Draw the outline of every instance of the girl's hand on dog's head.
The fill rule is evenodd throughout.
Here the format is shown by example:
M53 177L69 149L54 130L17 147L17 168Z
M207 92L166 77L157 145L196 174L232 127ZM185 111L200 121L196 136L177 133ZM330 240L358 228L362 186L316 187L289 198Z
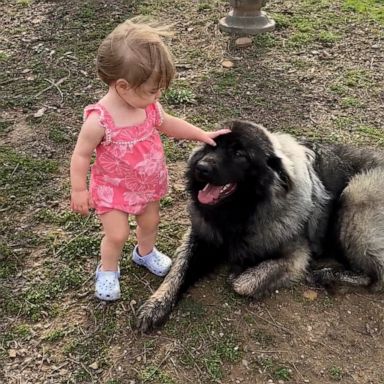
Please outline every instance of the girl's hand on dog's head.
M217 137L231 132L231 130L226 128L227 129L222 129L215 131L210 132L206 132L206 134L202 141L210 145L215 146L216 146L216 144L214 140Z

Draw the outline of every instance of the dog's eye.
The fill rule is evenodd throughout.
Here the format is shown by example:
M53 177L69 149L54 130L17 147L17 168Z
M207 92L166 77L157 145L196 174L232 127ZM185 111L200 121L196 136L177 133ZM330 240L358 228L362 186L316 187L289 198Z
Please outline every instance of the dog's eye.
M245 157L246 155L245 151L243 150L237 150L234 152L234 156L237 157Z

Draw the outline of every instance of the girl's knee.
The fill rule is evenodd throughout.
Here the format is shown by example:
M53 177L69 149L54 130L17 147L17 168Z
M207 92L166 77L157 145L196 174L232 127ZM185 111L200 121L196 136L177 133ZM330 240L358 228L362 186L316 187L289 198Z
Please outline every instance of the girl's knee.
M105 236L106 240L118 246L121 246L125 244L125 243L128 239L129 235L129 231L122 231L117 230L110 233L105 233Z
M99 216L102 223L104 232L104 241L111 243L115 246L122 246L127 240L129 236L128 214L120 211L114 210Z

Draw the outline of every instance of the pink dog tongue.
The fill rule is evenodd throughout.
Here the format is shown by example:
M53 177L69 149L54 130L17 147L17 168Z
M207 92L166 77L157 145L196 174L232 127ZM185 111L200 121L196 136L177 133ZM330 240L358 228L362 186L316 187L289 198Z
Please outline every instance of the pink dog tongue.
M204 188L204 189L199 191L198 196L198 200L203 204L209 204L213 202L219 197L220 193L220 191L222 187L213 185L208 183Z

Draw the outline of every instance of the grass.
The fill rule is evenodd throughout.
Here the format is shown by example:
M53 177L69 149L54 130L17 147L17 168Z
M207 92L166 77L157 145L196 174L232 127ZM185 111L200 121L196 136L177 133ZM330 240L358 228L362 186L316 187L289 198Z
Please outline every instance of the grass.
M57 161L53 160L38 159L18 152L10 148L4 146L0 148L0 162L2 166L0 170L0 180L2 180L2 184L0 187L0 206L12 205L12 200L18 199L16 209L20 209L33 201L37 198L44 198L44 192L38 189L54 178L52 177L57 174L58 169L58 165ZM31 194L32 189L35 193Z
M257 359L256 364L274 380L285 381L289 381L293 379L292 369L285 365L281 364L281 362L269 357L261 357Z
M170 105L175 105L190 104L195 102L195 96L192 91L188 89L179 88L171 88L164 94L164 98L166 102Z
M367 17L377 21L384 24L384 11L381 0L344 0L344 9L355 12L362 15L363 17Z
M17 4L23 6L30 6L32 2L32 0L17 0Z
M161 384L173 384L176 382L165 372L164 372L159 368L155 366L151 365L142 370L139 374L139 379L143 381L144 382L151 382Z
M347 108L350 107L354 107L359 108L363 106L363 104L361 101L354 97L350 97L346 96L340 100L340 105Z
M329 368L329 374L330 378L334 381L339 381L341 380L343 376L343 372L341 368L336 366L333 366Z
M0 265L0 278L5 278L9 276L14 276L16 273L20 265L20 262L10 246L2 242L0 242L0 261L2 262Z
M233 341L224 339L223 341L217 341L213 347L207 352L203 358L209 377L214 381L218 381L224 377L225 373L223 366L225 362L233 363L238 361L241 356L238 346L233 343Z
M273 374L273 376L276 378L274 379L285 381L290 381L292 377L292 370L286 367L279 367L277 368L276 368Z
M6 52L2 51L0 51L0 62L4 62L8 60L10 56Z
M71 262L76 261L83 257L98 256L99 252L100 242L100 236L95 236L93 237L88 234L83 234L85 235L80 235L74 238L72 242L68 242L66 239L61 241L53 237L51 245L52 250L55 256L67 262Z
M44 337L44 340L50 342L50 343L54 343L64 338L66 334L67 333L63 330L59 329L51 331Z

